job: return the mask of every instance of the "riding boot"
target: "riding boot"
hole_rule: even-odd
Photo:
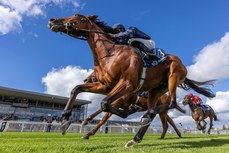
[[[158,59],[158,57],[154,54],[150,52],[149,48],[146,47],[143,43],[139,43],[138,46],[139,49],[145,53],[148,58],[150,57],[154,59]]]

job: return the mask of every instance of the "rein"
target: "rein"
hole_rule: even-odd
[[[66,31],[67,29],[67,33],[68,35],[77,39],[84,40],[86,40],[86,38],[82,38],[74,35],[72,34],[70,34],[68,33],[69,27],[72,28],[71,23],[75,23],[73,22],[68,22],[64,24],[65,26]],[[90,30],[86,29],[74,28],[77,30],[87,32],[100,33],[98,34],[108,35],[109,37],[109,34],[107,33],[95,30]]]

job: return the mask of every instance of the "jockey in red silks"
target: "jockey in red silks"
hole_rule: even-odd
[[[202,105],[203,103],[201,98],[197,96],[192,94],[191,92],[189,95],[191,98],[193,103],[197,105]]]
[[[211,107],[207,105],[204,105],[201,98],[197,96],[192,94],[191,92],[189,95],[189,97],[191,97],[192,102],[197,106],[202,108],[204,112],[205,114],[207,110],[208,111]]]
[[[197,105],[197,106],[201,106],[203,102],[202,103],[202,99],[197,96],[192,94],[191,92],[189,95],[191,98],[193,103]]]

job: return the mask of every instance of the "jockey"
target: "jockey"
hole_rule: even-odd
[[[200,106],[202,107],[202,103],[203,103],[201,98],[197,97],[199,96],[193,95],[191,92],[189,95],[189,98],[190,96],[192,101],[195,105]]]
[[[192,94],[191,92],[189,95],[191,98],[193,103],[197,106],[202,108],[205,114],[206,112],[207,111],[209,110],[209,106],[208,105],[204,105],[201,98],[197,96]]]
[[[150,58],[148,57],[151,56],[154,58],[158,59],[158,57],[150,51],[154,49],[155,47],[155,43],[151,38],[151,37],[146,34],[138,29],[139,28],[134,27],[130,27],[127,29],[125,29],[125,28],[122,24],[118,23],[119,24],[114,24],[112,28],[113,28],[114,34],[109,35],[117,42],[121,44],[131,45],[139,49],[144,52],[146,58]]]

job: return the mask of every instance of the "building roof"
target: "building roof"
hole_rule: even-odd
[[[0,86],[0,95],[5,96],[10,96],[24,98],[28,99],[44,101],[54,103],[52,102],[57,103],[66,104],[68,100],[68,98],[66,97],[55,95],[40,93],[29,91],[22,90],[16,89],[5,87]],[[79,99],[76,99],[76,106],[79,106],[91,103],[91,101]]]

